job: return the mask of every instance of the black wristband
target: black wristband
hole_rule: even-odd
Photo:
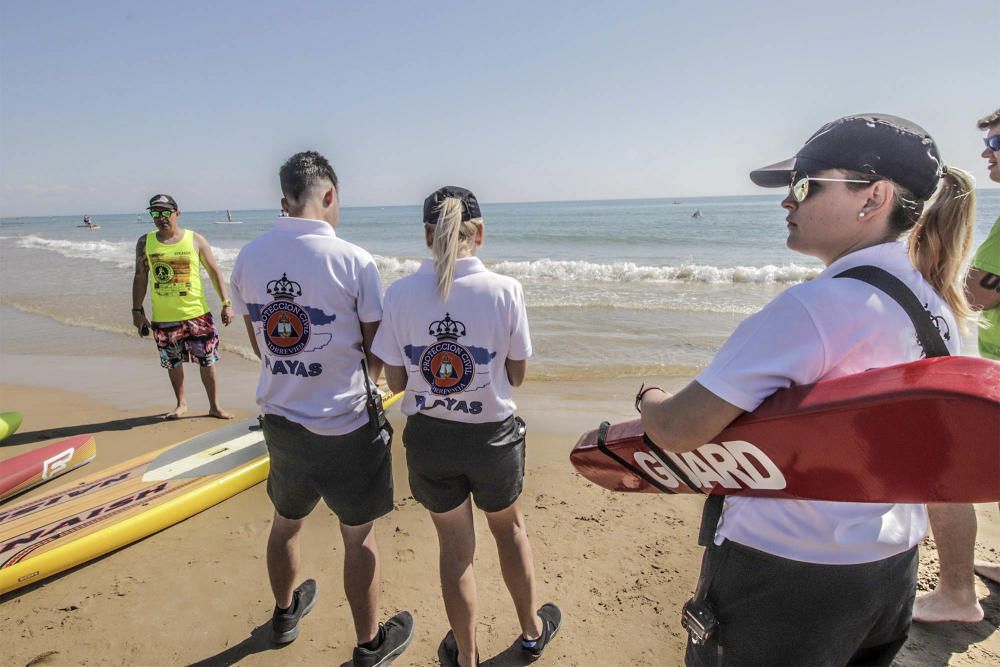
[[[635,401],[635,410],[641,414],[640,404],[643,397],[646,393],[652,390],[657,390],[664,391],[661,387],[657,386],[651,386],[647,387],[643,384],[642,384],[636,396]]]
[[[141,307],[135,308],[133,308],[132,311],[134,313],[144,313],[144,308],[140,306]]]

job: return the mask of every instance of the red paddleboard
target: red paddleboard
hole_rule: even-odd
[[[612,491],[736,494],[767,497],[860,502],[951,502],[974,503],[1000,500],[1000,362],[970,357],[937,357],[778,391],[753,412],[738,418],[709,443],[684,454],[667,453],[646,437],[639,420],[611,425],[583,434],[570,455],[571,462],[585,478]]]
[[[96,456],[96,443],[93,435],[81,435],[52,443],[0,462],[0,502],[90,462]]]

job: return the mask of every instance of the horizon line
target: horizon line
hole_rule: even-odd
[[[771,194],[767,193],[751,194],[677,196],[657,197],[627,197],[596,199],[570,199],[482,202],[482,206],[582,203],[655,201],[671,201],[725,199],[740,198],[766,198],[777,197],[778,193]],[[118,216],[131,215],[132,211],[117,212],[61,214],[1,215],[0,220],[15,220],[37,218],[48,218],[75,217],[85,215]],[[228,211],[237,212],[281,211],[279,209],[269,207],[265,208],[237,209],[232,208],[188,210],[180,209],[180,213],[215,213]],[[423,203],[413,204],[392,204],[352,206],[342,206],[340,210],[384,209],[389,208],[419,208]],[[976,187],[974,192],[1000,191],[1000,185],[991,187]],[[143,210],[139,210],[138,215],[142,216]]]

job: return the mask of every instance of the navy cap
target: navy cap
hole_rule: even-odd
[[[911,191],[919,200],[926,200],[935,192],[943,167],[936,144],[928,132],[918,125],[905,119],[885,114],[868,113],[843,117],[827,124],[814,133],[793,158],[754,170],[750,174],[751,181],[762,187],[788,187],[793,172],[813,172],[828,169],[844,169],[868,174],[891,180]]]
[[[467,189],[455,186],[446,186],[437,190],[425,199],[423,209],[423,223],[428,224],[437,224],[439,217],[439,210],[443,201],[448,198],[458,198],[462,203],[462,222],[482,217],[478,202],[474,194]]]
[[[154,209],[167,209],[173,211],[178,211],[178,205],[172,196],[165,194],[157,194],[150,199],[147,210]]]

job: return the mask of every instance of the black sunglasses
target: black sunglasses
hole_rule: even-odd
[[[984,138],[984,142],[990,150],[995,152],[1000,151],[1000,134],[992,135]]]

